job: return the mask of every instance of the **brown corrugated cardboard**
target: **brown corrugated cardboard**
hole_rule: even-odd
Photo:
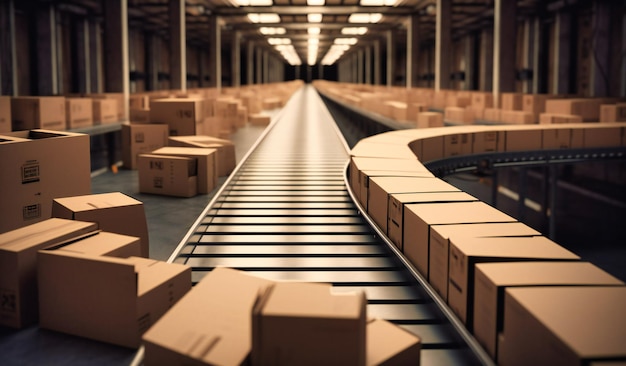
[[[138,156],[139,188],[140,192],[147,193],[185,197],[191,197],[197,195],[197,159],[184,157],[163,155],[143,154]]]
[[[585,127],[583,133],[583,148],[617,147],[621,146],[621,126],[613,123],[605,123],[601,124],[591,124]]]
[[[108,124],[113,123],[120,121],[118,117],[118,101],[114,99],[101,99],[96,98],[92,99],[93,121],[94,125]]]
[[[539,116],[539,124],[557,124],[574,123],[578,123],[582,122],[582,117],[578,115],[565,114],[545,113],[541,113]]]
[[[172,98],[168,99],[159,99],[151,102],[150,111],[150,119],[151,123],[163,123],[168,125],[170,129],[169,134],[172,136],[177,136],[194,135],[198,134],[198,125],[202,124],[204,117],[204,102],[202,99],[188,98]]]
[[[317,283],[279,282],[268,289],[259,299],[253,310],[252,321],[252,344],[251,363],[257,365],[365,365],[366,355],[366,298],[363,292],[332,294],[332,285]]]
[[[499,352],[501,363],[508,366],[527,365],[581,365],[596,360],[624,360],[626,356],[626,317],[623,312],[626,307],[626,287],[567,286],[561,287],[510,288],[505,291],[505,310],[504,325],[506,342],[502,343]]]
[[[146,124],[150,123],[150,110],[136,109],[130,109],[129,112],[129,122],[132,124]]]
[[[12,130],[18,131],[34,129],[65,130],[66,126],[66,110],[64,97],[38,97],[12,97],[11,102]]]
[[[78,237],[97,230],[97,224],[93,223],[53,218],[47,220],[4,233],[0,235],[0,298],[2,302],[0,309],[0,325],[16,328],[21,328],[37,322],[38,316],[37,269],[36,259],[38,250]]]
[[[207,194],[214,190],[217,185],[217,162],[216,157],[217,153],[217,149],[186,147],[173,147],[167,146],[153,151],[152,154],[159,155],[166,155],[187,157],[197,159],[197,181],[198,185],[197,190],[199,194]]]
[[[471,105],[473,108],[485,110],[485,109],[494,107],[493,102],[494,93],[490,92],[481,92],[475,91],[471,93],[472,100]]]
[[[189,267],[179,264],[167,263],[135,256],[140,253],[139,238],[102,232],[97,235],[62,246],[39,251],[38,258],[38,270],[40,309],[40,327],[132,348],[139,346],[142,334],[191,288],[191,272]]]
[[[250,114],[248,118],[248,122],[252,125],[257,126],[268,126],[271,121],[271,120],[270,116],[261,114]]]
[[[542,137],[543,149],[557,149],[580,148],[582,147],[583,139],[583,129],[576,129],[565,126],[559,126],[561,127],[554,126],[554,127],[542,129]],[[576,145],[576,141],[580,141],[578,145]]]
[[[500,95],[501,105],[501,109],[511,111],[521,111],[523,106],[523,94],[519,93],[503,93]]]
[[[71,129],[88,127],[93,125],[93,111],[91,98],[66,98],[66,128]]]
[[[522,109],[533,114],[535,123],[539,120],[539,115],[545,112],[545,107],[546,101],[552,98],[557,98],[553,95],[543,94],[524,94],[523,97],[523,104]]]
[[[623,282],[590,263],[586,262],[506,262],[504,263],[481,263],[475,265],[474,298],[474,334],[477,340],[482,344],[493,359],[497,359],[497,334],[502,331],[502,327],[504,316],[504,288],[532,286],[584,285],[592,286],[597,285],[609,285],[624,286]]]
[[[417,128],[444,127],[443,117],[443,113],[433,112],[421,112],[417,114]]]
[[[500,120],[505,123],[518,125],[519,124],[532,124],[536,123],[535,119],[533,114],[529,112],[524,111],[504,110],[500,110]]]
[[[148,95],[142,94],[135,94],[129,96],[129,107],[132,111],[132,109],[139,110],[149,110],[150,106],[150,98]]]
[[[546,101],[546,113],[573,115],[581,116],[583,121],[598,121],[600,117],[600,106],[604,100],[600,98],[578,98],[576,99],[566,99],[550,100]]]
[[[444,113],[444,117],[445,121],[453,122],[457,123],[466,124],[470,124],[474,122],[474,116],[473,109],[460,107],[446,107]]]
[[[371,366],[377,365],[388,366],[420,365],[421,341],[419,337],[409,332],[394,324],[382,319],[375,319],[368,322],[366,329],[367,334],[366,347],[366,365]]]
[[[426,203],[461,202],[478,201],[478,199],[464,192],[457,191],[455,192],[441,192],[419,193],[395,193],[389,195],[387,235],[392,242],[402,251],[403,247],[404,215],[405,204]]]
[[[96,93],[94,94],[88,94],[85,96],[95,99],[101,99],[114,100],[116,105],[107,104],[107,109],[109,109],[109,114],[112,108],[115,112],[115,121],[123,121],[125,117],[124,114],[125,108],[124,93]],[[107,121],[109,118],[107,116]]]
[[[167,146],[168,142],[168,134],[169,130],[167,125],[161,124],[128,124],[126,123],[122,125],[121,133],[122,141],[122,160],[124,168],[133,169],[137,169],[137,155],[149,153],[162,147]]]
[[[492,108],[488,108],[484,110],[484,112],[483,119],[487,121],[494,122],[502,122],[501,119],[501,111],[500,109]]]
[[[492,131],[476,132],[472,134],[473,138],[472,149],[473,153],[477,154],[481,153],[490,152],[499,152],[503,151],[504,139],[501,131],[491,130]]]
[[[11,96],[0,96],[0,133],[11,132],[12,130],[11,102]]]
[[[451,308],[465,324],[468,330],[472,331],[473,327],[474,282],[475,264],[485,262],[542,261],[551,261],[561,260],[565,261],[580,260],[578,256],[543,236],[526,237],[473,238],[469,237],[458,238],[450,237],[449,264],[448,303]]]
[[[447,300],[448,296],[448,289],[449,241],[451,237],[506,237],[529,236],[536,236],[541,235],[539,232],[520,222],[500,222],[496,223],[479,223],[430,225],[429,250],[429,273],[428,280],[432,287],[439,293],[443,300]]]
[[[611,104],[601,105],[600,110],[600,122],[626,122],[626,103],[619,103],[617,104]]]
[[[451,203],[413,204],[405,205],[404,236],[404,254],[425,278],[429,278],[430,229],[431,225],[446,224],[480,223],[501,222],[515,222],[515,219],[494,208],[483,202],[449,202]]]
[[[389,200],[389,195],[395,193],[415,193],[438,192],[457,192],[461,190],[438,178],[424,177],[400,177],[370,177],[369,184],[367,212],[383,232],[387,234],[387,227]]]
[[[418,128],[419,126],[419,114],[428,111],[428,107],[426,104],[422,103],[407,103],[407,120],[412,121],[418,122]]]
[[[443,136],[444,146],[444,150],[443,157],[446,158],[455,156],[459,156],[468,155],[472,153],[472,134],[467,132],[463,133],[453,133],[447,134]]]
[[[210,272],[190,290],[188,294],[179,301],[144,334],[143,339],[145,350],[144,364],[148,366],[157,365],[174,365],[183,363],[209,365],[241,365],[248,359],[252,344],[252,309],[259,295],[275,282],[246,274],[245,272],[218,266]]]
[[[542,139],[543,137],[543,130],[539,128],[525,128],[523,129],[507,129],[504,133],[504,151],[509,152],[519,151],[538,150],[542,149],[543,145]]]
[[[60,218],[92,222],[98,223],[100,229],[110,232],[132,236],[139,237],[141,241],[141,256],[145,257],[149,257],[149,237],[146,217],[143,203],[131,197],[119,192],[107,193],[58,198],[53,201],[52,210],[52,216]]]
[[[199,147],[217,149],[217,170],[219,176],[227,176],[234,170],[236,163],[235,146],[231,141],[219,138],[208,136],[170,136],[169,141],[169,146],[190,147]]]
[[[0,200],[2,204],[0,208],[0,232],[4,232],[50,218],[53,198],[75,195],[89,194],[91,190],[90,140],[88,135],[44,130],[12,132],[6,138],[0,135],[0,156],[10,156],[12,159],[0,159]]]

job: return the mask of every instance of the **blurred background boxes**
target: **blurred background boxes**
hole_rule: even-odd
[[[31,96],[27,97],[12,97],[11,102],[12,128],[15,131],[35,129],[65,130],[66,126],[66,115],[65,98],[48,96],[44,97]]]
[[[88,98],[66,98],[66,128],[71,129],[88,127],[93,125],[93,111],[92,100]]]
[[[92,99],[93,117],[93,125],[109,124],[117,122],[121,120],[118,115],[118,101],[114,99],[99,99],[96,98]]]
[[[163,155],[145,154],[139,154],[138,159],[139,191],[143,193],[147,193],[183,197],[191,197],[197,195],[197,159],[185,157]]]
[[[128,124],[124,123],[121,128],[121,132],[122,144],[121,148],[122,152],[122,162],[124,167],[130,169],[137,169],[137,156],[141,154],[149,153],[168,144],[169,129],[168,125],[162,124]]]
[[[11,104],[11,96],[0,96],[0,133],[11,132],[12,130]]]

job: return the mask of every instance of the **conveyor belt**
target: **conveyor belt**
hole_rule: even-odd
[[[243,270],[269,279],[331,282],[340,292],[363,288],[368,298],[367,315],[388,319],[419,335],[423,340],[422,365],[469,365],[490,363],[473,340],[458,325],[424,282],[418,278],[361,214],[348,192],[344,178],[346,164],[349,158],[348,148],[316,91],[310,86],[306,86],[294,95],[221,189],[169,260],[189,264],[193,270],[193,281],[197,282],[209,271],[218,266],[227,266]]]

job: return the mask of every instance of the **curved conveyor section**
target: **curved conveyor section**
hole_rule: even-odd
[[[169,260],[187,264],[192,267],[193,280],[197,282],[216,266],[226,266],[247,271],[256,275],[276,280],[299,280],[331,283],[339,290],[364,289],[368,299],[368,315],[392,321],[419,335],[423,343],[421,365],[460,365],[493,364],[484,353],[434,298],[427,284],[417,279],[410,268],[370,226],[350,197],[344,178],[349,151],[332,118],[314,88],[307,85],[294,95],[221,189]]]

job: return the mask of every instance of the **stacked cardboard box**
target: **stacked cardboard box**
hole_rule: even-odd
[[[59,197],[88,194],[91,190],[89,136],[75,133],[44,130],[33,130],[8,133],[0,137],[0,156],[12,158],[0,160],[0,196],[1,208],[0,233],[41,221],[51,217],[52,199]]]
[[[167,146],[155,150],[150,154],[157,155],[161,155],[185,157],[189,158],[196,159],[197,163],[197,192],[200,194],[209,194],[217,185],[217,181],[218,177],[217,172],[217,149],[190,147],[173,147]]]
[[[446,107],[444,113],[444,117],[446,121],[457,123],[466,124],[472,124],[474,121],[474,115],[473,110],[469,108],[457,107]]]
[[[66,128],[71,129],[88,127],[93,125],[93,108],[91,99],[87,98],[66,98]]]
[[[196,195],[198,186],[197,167],[197,159],[186,157],[166,155],[144,154],[138,155],[139,191],[145,193],[183,197],[191,197]]]
[[[65,130],[66,126],[66,109],[64,97],[40,97],[30,96],[28,97],[12,97],[11,102],[12,130],[18,131],[34,129]]]
[[[231,141],[210,136],[170,136],[168,142],[169,146],[188,147],[196,147],[213,149],[217,149],[217,172],[218,176],[227,176],[233,171],[236,165],[235,146]]]
[[[174,136],[193,135],[202,134],[202,125],[204,118],[204,102],[202,99],[190,98],[170,98],[166,99],[158,99],[151,102],[150,109],[150,123],[168,124],[169,128],[169,135]]]
[[[149,153],[162,147],[167,146],[168,142],[169,127],[165,124],[130,124],[124,123],[121,131],[122,139],[122,160],[124,168],[133,169],[137,169],[137,155]]]
[[[626,103],[618,103],[616,104],[609,104],[601,105],[600,112],[600,122],[626,122]]]
[[[443,117],[443,113],[433,112],[421,112],[417,114],[417,128],[444,127]]]
[[[94,125],[111,124],[122,120],[119,116],[119,102],[115,99],[108,99],[106,98],[102,99],[96,98],[92,98],[93,122]]]
[[[0,96],[0,133],[12,132],[11,102],[11,97],[7,96]]]

